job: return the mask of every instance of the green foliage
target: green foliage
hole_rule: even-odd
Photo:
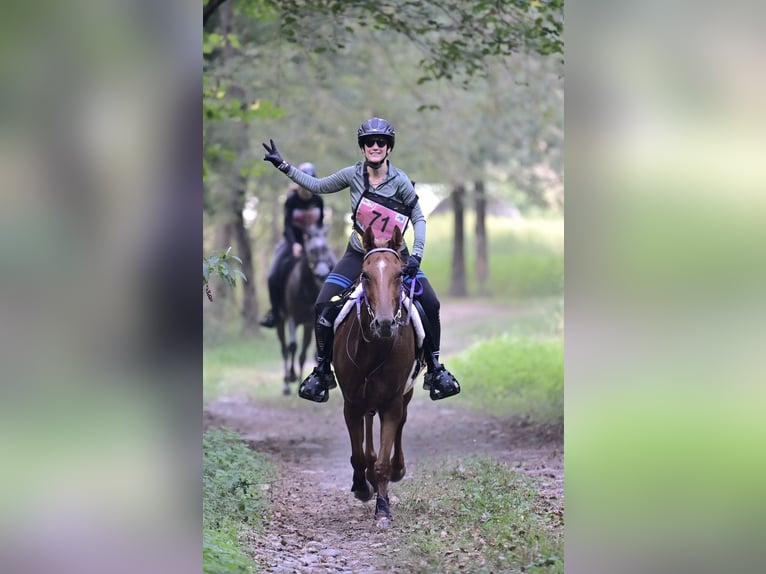
[[[241,548],[235,534],[231,530],[225,531],[203,528],[203,574],[247,574],[255,571],[252,560]]]
[[[237,277],[241,277],[244,281],[248,281],[244,273],[237,269],[232,269],[229,263],[232,259],[241,265],[242,261],[239,257],[230,254],[231,246],[226,251],[222,251],[220,255],[214,255],[209,257],[203,258],[203,287],[205,287],[209,300],[213,300],[211,291],[209,289],[209,281],[211,275],[216,275],[226,282],[231,287],[235,287]]]
[[[250,450],[237,433],[229,429],[221,428],[212,428],[203,435],[203,524],[212,528],[224,528],[230,526],[237,528],[245,526],[251,528],[258,527],[262,520],[262,514],[267,507],[267,500],[261,485],[268,484],[274,474],[266,457]]]
[[[301,0],[280,0],[283,38],[295,43],[310,44],[316,52],[336,51],[347,46],[350,37],[360,30],[391,31],[420,46],[424,54],[418,65],[424,73],[419,82],[442,79],[451,80],[461,78],[466,86],[472,77],[487,75],[487,61],[493,57],[507,57],[520,52],[533,52],[544,55],[563,53],[563,0],[542,1],[538,0],[506,0],[468,3],[455,0],[423,0],[419,2],[381,2],[374,0],[351,2],[336,0],[328,2],[305,2]],[[316,24],[323,21],[327,22],[343,21],[343,26],[331,26],[331,34],[322,34],[325,30]]]
[[[483,411],[505,416],[520,415],[537,422],[555,423],[564,421],[564,388],[563,341],[559,339],[547,340],[502,336],[478,343],[450,360],[450,367],[465,388],[464,401],[471,406]]]
[[[262,526],[268,506],[268,499],[263,488],[273,477],[273,470],[266,456],[251,451],[236,432],[224,428],[212,428],[203,434],[203,547],[204,573],[221,574],[251,572],[252,563],[238,540],[238,535],[246,530],[257,529]]]
[[[359,124],[361,109],[384,115],[399,126],[407,124],[409,133],[398,142],[397,158],[409,158],[400,165],[418,181],[442,181],[486,176],[487,166],[501,169],[531,194],[537,204],[551,203],[542,196],[552,183],[561,191],[563,116],[560,60],[550,56],[563,53],[563,1],[507,0],[496,2],[470,2],[434,0],[415,2],[269,0],[228,2],[232,12],[229,34],[206,26],[204,79],[205,149],[203,172],[207,185],[212,171],[221,175],[242,171],[230,161],[214,163],[229,156],[211,148],[217,144],[236,153],[238,161],[261,164],[247,147],[223,134],[226,123],[244,123],[263,133],[249,144],[258,150],[267,129],[280,138],[280,148],[289,159],[299,149],[311,149],[315,164],[321,159],[334,168],[347,163],[351,151],[336,140],[338,134]],[[386,82],[370,92],[363,80],[374,69],[386,76]],[[264,176],[264,171],[255,169],[247,174],[273,186],[276,177]],[[260,102],[260,113],[243,117],[254,102]],[[431,144],[416,134],[428,134]],[[268,100],[279,104],[268,108]]]
[[[513,471],[491,457],[478,456],[456,461],[437,461],[424,480],[439,487],[423,490],[423,480],[402,482],[398,488],[402,489],[401,501],[397,507],[397,523],[407,531],[404,536],[408,543],[399,547],[397,563],[407,563],[412,573],[499,572],[563,573],[563,526],[561,516],[549,513],[537,500],[535,482],[529,477]]]

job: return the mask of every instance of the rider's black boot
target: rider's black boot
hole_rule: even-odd
[[[422,320],[426,335],[424,343],[424,358],[426,363],[427,371],[424,377],[423,388],[430,391],[430,399],[435,400],[446,398],[458,394],[461,390],[460,385],[454,376],[439,362],[440,334],[441,330],[438,309],[429,316],[424,311],[420,302],[416,299],[414,303],[417,308]]]
[[[431,400],[438,400],[458,394],[461,391],[459,382],[456,379],[439,361],[439,350],[435,351],[426,351],[425,356],[427,367],[427,371],[424,377],[423,388],[430,391],[429,393]]]
[[[316,345],[317,349],[316,358],[317,364],[313,371],[299,386],[298,395],[302,398],[316,402],[326,402],[329,398],[329,389],[337,387],[337,383],[331,369],[331,365],[334,333],[333,322],[338,313],[339,309],[328,306],[318,315],[315,326]]]
[[[267,328],[273,328],[276,326],[277,316],[280,305],[280,294],[283,289],[279,274],[274,274],[268,278],[269,301],[270,300],[271,307],[259,322],[260,325]]]
[[[269,309],[260,321],[259,324],[264,327],[269,328],[275,328],[275,317],[273,309]]]

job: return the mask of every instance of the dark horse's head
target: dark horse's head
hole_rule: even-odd
[[[328,231],[324,228],[319,228],[313,226],[304,234],[304,248],[307,258],[307,262],[310,269],[314,276],[320,284],[324,282],[334,266],[336,262],[335,258],[328,245],[326,236]]]
[[[385,240],[376,240],[370,225],[365,231],[363,238],[365,253],[362,269],[361,277],[368,308],[370,314],[372,335],[379,338],[391,338],[395,333],[401,321],[402,308],[401,299],[402,267],[400,252],[404,245],[402,234],[398,226],[394,228],[392,238]]]

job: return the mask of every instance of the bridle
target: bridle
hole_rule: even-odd
[[[357,321],[359,328],[361,339],[367,343],[371,343],[373,339],[368,339],[363,324],[361,314],[361,304],[363,298],[370,318],[369,331],[374,329],[373,324],[375,320],[375,313],[366,295],[364,288],[362,288],[357,296],[355,301]],[[397,326],[408,325],[410,321],[410,314],[412,310],[412,302],[415,289],[415,280],[413,277],[410,293],[407,321],[401,322],[404,294],[404,289],[400,287],[400,293],[397,311],[394,318],[394,322]],[[371,254],[385,252],[393,254],[396,258],[397,262],[401,263],[401,256],[396,250],[389,248],[375,248],[366,252],[363,258],[363,263]],[[366,388],[367,382],[371,375],[383,366],[386,362],[385,356],[382,361],[365,376],[364,384],[363,397],[366,393]],[[359,368],[352,354],[348,348],[352,330],[348,330],[346,345],[346,353],[351,362]],[[394,342],[398,335],[395,335],[391,343],[391,348],[393,348]]]
[[[373,330],[373,324],[375,320],[375,313],[367,297],[363,288],[356,300],[357,319],[361,328],[362,324],[361,311],[361,301],[364,300],[370,319],[370,324],[369,328]],[[414,292],[415,281],[413,279],[412,283],[407,320],[404,322],[401,321],[404,293],[400,290],[397,310],[394,317],[394,322],[397,327],[409,324],[412,302],[412,296]],[[393,254],[399,263],[401,263],[401,256],[396,250],[389,248],[382,247],[372,249],[366,252],[363,258],[363,262],[374,253],[384,252]],[[367,342],[372,342],[365,337],[364,329],[361,329],[362,338]]]

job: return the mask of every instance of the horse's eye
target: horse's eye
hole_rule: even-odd
[[[362,272],[361,274],[361,278],[363,281],[367,281],[369,280],[369,276],[366,272]]]
[[[395,274],[395,279],[398,280],[402,278],[403,276],[404,275],[402,271],[400,271]]]

